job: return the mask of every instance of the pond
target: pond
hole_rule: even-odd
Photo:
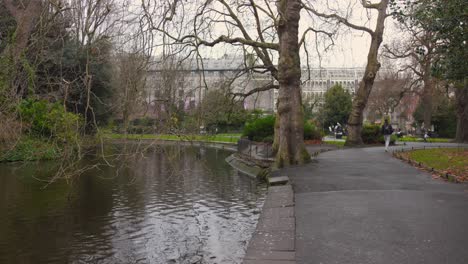
[[[215,149],[173,146],[148,150],[143,157],[115,161],[112,167],[104,166],[87,171],[71,183],[61,180],[48,185],[40,179],[48,178],[57,164],[53,162],[0,164],[0,263],[219,263],[241,263],[248,243],[255,228],[267,188],[246,176],[240,175],[224,161],[230,152]],[[86,161],[83,166],[90,165],[92,161]]]

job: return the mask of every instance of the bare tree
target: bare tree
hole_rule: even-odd
[[[433,103],[434,89],[436,81],[432,75],[432,67],[438,58],[436,51],[437,44],[432,33],[416,26],[405,23],[401,24],[402,31],[403,30],[411,35],[409,40],[402,42],[396,41],[390,46],[384,45],[384,56],[393,59],[398,59],[405,62],[401,70],[405,71],[409,70],[413,72],[415,77],[415,81],[422,83],[423,87],[420,94],[424,115],[424,127],[427,131],[431,129],[432,108]]]
[[[401,103],[403,98],[408,94],[413,94],[415,83],[411,74],[400,72],[387,67],[385,72],[379,72],[380,78],[375,82],[374,87],[369,97],[367,106],[366,107],[366,112],[368,113],[369,119],[374,119],[379,114],[382,118],[388,116],[396,111],[396,110]]]
[[[80,46],[85,55],[84,73],[81,77],[79,81],[83,84],[85,93],[84,100],[84,123],[87,128],[99,129],[96,120],[96,112],[92,104],[93,98],[99,102],[101,98],[97,98],[95,89],[93,91],[93,79],[98,76],[93,76],[91,67],[94,60],[107,60],[106,54],[100,50],[99,44],[105,44],[101,46],[110,46],[112,34],[119,24],[124,19],[116,15],[125,4],[125,1],[109,0],[87,0],[83,1],[71,0],[67,3],[71,20],[71,28],[74,33],[74,37],[80,44]]]
[[[186,89],[187,82],[187,78],[190,73],[189,65],[180,62],[176,56],[162,56],[152,62],[150,74],[147,79],[147,84],[146,86],[148,107],[152,107],[155,114],[159,120],[160,124],[160,130],[169,130],[163,132],[168,132],[178,125],[178,121],[185,108],[185,100],[187,96],[192,95],[194,91],[190,91]],[[194,81],[195,77],[191,80]]]
[[[118,54],[116,59],[118,64],[117,74],[115,77],[115,85],[117,89],[116,100],[114,101],[121,110],[124,128],[124,132],[128,134],[128,130],[130,118],[135,112],[138,106],[139,105],[143,105],[143,90],[145,86],[148,60],[147,56],[138,52],[133,52],[129,53],[122,53]]]
[[[335,21],[352,29],[364,32],[370,35],[371,41],[367,58],[367,63],[363,78],[355,95],[352,110],[348,122],[348,130],[349,134],[346,141],[346,145],[363,145],[361,134],[364,114],[363,113],[368,101],[377,73],[381,66],[378,60],[378,55],[380,46],[383,40],[383,36],[385,27],[385,21],[389,14],[387,11],[390,0],[382,0],[379,2],[375,3],[365,0],[361,0],[361,6],[370,11],[377,11],[377,17],[375,23],[375,29],[353,23],[347,16],[343,16],[337,13],[331,13],[329,14],[320,12],[310,3],[304,7],[313,14],[328,21]]]
[[[270,74],[278,83],[273,82],[238,95],[243,97],[262,91],[279,88],[277,127],[274,146],[277,151],[276,162],[278,166],[285,166],[304,163],[309,159],[303,140],[303,120],[301,90],[301,66],[299,53],[300,47],[304,41],[299,41],[299,23],[301,10],[303,6],[301,0],[261,1],[250,0],[236,1],[221,0],[213,1],[183,1],[174,0],[161,3],[144,0],[142,6],[145,12],[149,27],[161,35],[165,45],[179,45],[185,47],[188,55],[194,53],[200,58],[204,48],[222,45],[240,47],[254,54],[257,58],[257,63],[249,68],[251,71]],[[277,67],[273,61],[278,58]],[[311,31],[307,30],[304,35]],[[191,28],[186,27],[191,24]]]

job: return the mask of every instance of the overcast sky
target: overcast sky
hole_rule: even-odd
[[[356,67],[365,66],[367,60],[367,56],[370,44],[370,38],[369,34],[356,31],[352,31],[352,33],[345,35],[338,39],[332,51],[325,53],[321,64],[326,67]],[[382,45],[386,43],[391,43],[395,39],[394,36],[401,36],[397,32],[393,19],[389,18],[386,22],[384,41]]]
[[[361,31],[351,30],[346,30],[344,33],[342,30],[335,40],[335,45],[327,52],[323,52],[323,45],[319,46],[320,58],[315,46],[315,36],[310,34],[308,39],[309,61],[312,67],[318,67],[319,65],[323,67],[360,67],[365,66],[367,59],[367,55],[370,43],[370,35]],[[365,26],[375,29],[376,10],[369,13],[369,10],[363,8],[359,0],[310,0],[316,8],[320,9],[322,7],[324,13],[329,13],[334,10],[343,16],[347,16],[352,23]],[[226,54],[232,56],[243,56],[242,52],[233,47],[229,44],[203,48],[203,57],[218,58]],[[398,35],[394,20],[390,16],[386,21],[386,29],[383,44],[392,42],[394,38]],[[310,15],[301,11],[300,34],[299,38],[305,29],[310,25],[321,25],[317,20],[312,21]],[[215,26],[215,30],[220,32],[211,32],[211,38],[213,39],[226,32],[223,25]],[[301,63],[306,66],[306,56],[304,52],[301,56]],[[189,21],[187,13],[185,13],[188,28],[192,26]],[[254,28],[252,35],[256,35]],[[348,29],[344,25],[342,29]],[[377,0],[371,1],[376,2]]]

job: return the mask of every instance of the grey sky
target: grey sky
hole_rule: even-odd
[[[315,45],[316,38],[312,35],[309,35],[308,40],[309,60],[312,67],[318,67],[319,65],[323,67],[360,67],[365,66],[367,59],[367,53],[369,48],[370,38],[369,34],[359,31],[353,30],[349,30],[344,25],[335,40],[335,44],[332,49],[325,52],[323,50],[323,45],[319,46],[320,60]],[[311,3],[317,8],[322,8],[324,13],[329,13],[333,10],[343,16],[347,16],[354,24],[369,26],[372,30],[375,26],[376,11],[370,11],[362,7],[359,0],[310,0],[309,3]],[[203,48],[202,53],[203,57],[219,58],[226,54],[233,56],[242,56],[242,52],[237,50],[230,45],[221,45],[213,47]],[[323,25],[315,18],[311,18],[304,10],[301,15],[300,34],[310,25],[321,27]],[[386,20],[386,30],[384,38],[384,43],[390,43],[393,39],[397,30],[391,17]],[[211,40],[226,32],[225,26],[220,24],[214,27],[214,32],[211,32]],[[306,56],[304,52],[301,57],[302,65],[306,65]],[[189,15],[185,13],[187,24],[191,26],[189,22]],[[324,41],[322,36],[319,40]],[[132,0],[136,2],[141,2],[138,0]],[[157,49],[154,53],[159,53]],[[256,36],[256,33],[251,34]]]

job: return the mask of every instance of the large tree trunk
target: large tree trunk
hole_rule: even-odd
[[[302,164],[308,161],[310,157],[305,147],[303,136],[303,117],[300,81],[301,75],[301,69],[299,53],[298,33],[301,5],[300,0],[281,0],[277,3],[280,16],[278,28],[279,42],[279,61],[278,65],[279,71],[278,75],[279,87],[278,113],[279,121],[279,135],[278,150],[276,156],[276,165],[279,167],[298,164]]]
[[[8,51],[11,55],[16,65],[21,55],[25,50],[27,46],[29,39],[35,25],[37,19],[40,17],[42,9],[42,1],[38,0],[31,0],[23,10],[22,5],[15,6],[13,0],[4,0],[4,4],[10,13],[15,19],[16,23],[16,29],[14,35],[13,42],[10,47]]]
[[[280,138],[280,118],[278,113],[276,113],[276,117],[274,127],[274,139],[272,147],[273,154],[275,155],[278,153]],[[277,104],[278,106],[278,103]]]
[[[37,21],[41,15],[42,9],[42,1],[38,0],[32,0],[28,2],[15,5],[13,0],[3,0],[5,7],[14,18],[16,23],[16,28],[11,42],[3,52],[11,61],[11,68],[9,68],[9,79],[11,91],[18,96],[24,96],[28,85],[24,79],[21,79],[20,75],[23,70],[24,63],[21,59],[25,52],[28,46],[29,40]]]
[[[468,143],[468,79],[465,79],[462,87],[457,87],[456,92],[457,120],[456,142],[464,143]]]
[[[424,68],[424,72],[423,81],[424,85],[423,89],[422,100],[421,102],[423,107],[423,117],[424,125],[423,127],[426,131],[431,130],[432,117],[433,97],[433,87],[434,87],[432,78],[431,73],[431,66],[430,62],[426,62]]]
[[[372,90],[376,75],[381,66],[378,60],[378,51],[383,39],[384,28],[385,24],[384,24],[386,16],[387,16],[386,11],[388,4],[388,0],[382,0],[382,4],[378,15],[376,28],[372,34],[371,45],[369,50],[367,64],[364,75],[354,98],[352,108],[348,122],[348,136],[346,142],[346,146],[358,145],[362,145],[363,141],[361,136],[363,120],[363,113],[368,101],[369,96]]]

